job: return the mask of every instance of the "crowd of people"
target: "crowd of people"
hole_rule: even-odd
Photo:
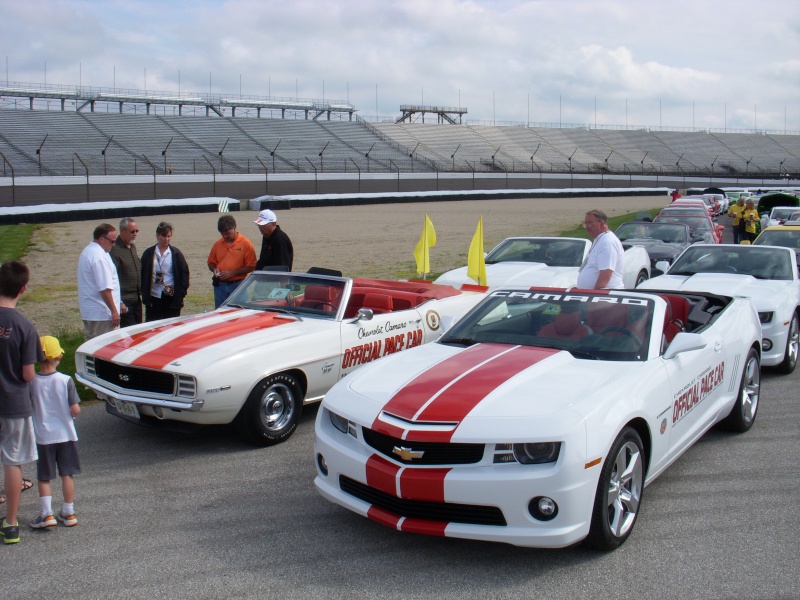
[[[74,508],[75,486],[74,477],[81,472],[74,419],[80,412],[79,399],[73,379],[57,370],[64,353],[59,340],[52,336],[39,336],[34,325],[16,310],[17,302],[28,289],[30,270],[21,261],[8,261],[0,265],[0,452],[4,473],[4,491],[0,498],[7,510],[0,526],[0,536],[7,545],[20,541],[18,514],[22,491],[31,487],[33,482],[23,476],[22,465],[36,461],[41,513],[28,525],[35,529],[51,528],[60,523],[70,528],[78,523]],[[156,228],[156,243],[143,251],[140,259],[136,245],[139,229],[135,218],[125,217],[119,221],[119,229],[105,222],[94,229],[92,240],[79,255],[77,271],[79,305],[85,340],[90,339],[118,328],[179,316],[190,285],[189,266],[183,253],[171,243],[174,228],[169,222],[160,222]],[[289,236],[279,228],[274,211],[262,210],[254,222],[262,236],[261,252],[257,260],[253,243],[238,231],[235,218],[227,213],[218,218],[217,228],[221,236],[212,247],[207,260],[214,289],[215,308],[220,306],[248,274],[257,269],[292,269],[293,247]],[[62,482],[62,508],[53,512],[51,482],[59,476]]]

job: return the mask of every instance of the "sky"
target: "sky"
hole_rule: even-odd
[[[742,130],[800,131],[800,3],[795,0],[243,0],[70,0],[0,1],[0,82],[124,88],[154,91],[350,101],[367,120],[398,118],[401,103],[465,108],[467,123],[570,124]]]

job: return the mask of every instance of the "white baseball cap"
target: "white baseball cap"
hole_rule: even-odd
[[[260,212],[257,219],[253,222],[257,225],[264,225],[277,222],[277,218],[274,212],[268,209],[265,209]]]

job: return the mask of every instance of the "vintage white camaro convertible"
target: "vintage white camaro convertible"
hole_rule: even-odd
[[[579,269],[591,246],[591,240],[576,238],[548,237],[510,237],[501,242],[485,256],[488,287],[514,286],[561,287],[576,286]],[[623,244],[625,249],[623,279],[625,288],[632,289],[649,277],[651,272],[650,258],[643,246]],[[436,283],[458,286],[477,283],[467,275],[467,266],[446,272],[436,279]]]
[[[793,372],[796,366],[800,344],[800,284],[794,249],[774,246],[699,244],[688,248],[670,265],[662,264],[665,274],[640,284],[640,289],[675,290],[694,290],[722,294],[748,297],[756,307],[761,321],[762,331],[762,365],[776,367],[777,371],[786,374]]]
[[[223,424],[235,421],[242,434],[258,445],[270,445],[287,439],[295,429],[304,403],[319,401],[334,383],[360,366],[383,356],[436,340],[448,326],[485,296],[427,282],[403,282],[280,272],[253,272],[217,311],[119,329],[83,343],[76,353],[77,380],[96,391],[110,413],[141,424],[188,430],[199,424]]]
[[[401,531],[540,547],[564,547],[583,540],[600,549],[613,550],[628,538],[640,509],[643,489],[716,423],[721,422],[738,433],[748,430],[755,421],[759,398],[761,333],[757,313],[749,300],[703,293],[648,294],[635,291],[494,290],[437,342],[373,363],[339,382],[326,395],[316,417],[316,488],[325,498],[363,516]]]

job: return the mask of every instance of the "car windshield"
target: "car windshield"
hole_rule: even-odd
[[[786,220],[796,211],[796,207],[783,207],[781,208],[773,208],[773,209],[770,215],[770,219],[777,219]]]
[[[615,233],[621,241],[640,240],[658,240],[666,243],[687,244],[687,230],[685,226],[681,224],[675,224],[638,222],[636,223],[626,223],[620,226]]]
[[[754,243],[756,245],[766,245],[786,247],[798,250],[800,250],[800,229],[784,229],[770,229],[762,231]]]
[[[346,283],[345,279],[334,277],[327,277],[281,272],[258,271],[250,274],[225,302],[222,307],[233,306],[255,310],[283,312],[301,316],[308,315],[331,319],[335,319],[339,309]]]
[[[725,273],[751,275],[759,279],[782,280],[792,279],[791,259],[790,254],[785,251],[754,246],[714,246],[704,245],[690,247],[677,259],[669,270],[668,275],[692,275],[698,273]]]
[[[583,260],[586,242],[582,240],[576,240],[553,238],[509,238],[496,247],[485,258],[486,265],[504,262],[525,262],[542,263],[554,267],[580,267]]]
[[[684,223],[689,226],[690,230],[694,233],[702,234],[711,232],[711,221],[706,217],[680,216],[660,216],[656,218],[656,222],[675,223]]]
[[[701,206],[669,206],[666,208],[662,209],[659,215],[697,215],[703,217],[708,214],[708,210],[707,210]]]
[[[647,358],[654,302],[649,299],[633,296],[579,293],[555,293],[543,290],[497,290],[484,300],[454,326],[439,342],[446,344],[467,345],[478,343],[492,343],[541,347],[566,350],[578,359],[620,361],[641,361]]]

